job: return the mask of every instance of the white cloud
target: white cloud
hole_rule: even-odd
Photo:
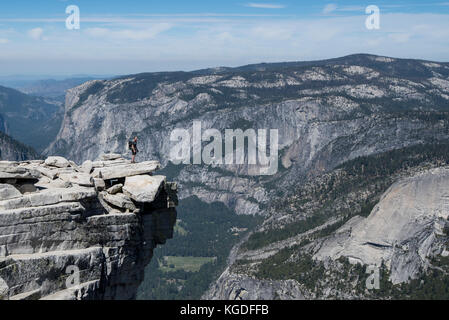
[[[144,29],[128,29],[116,30],[105,28],[92,28],[86,29],[86,34],[93,37],[97,37],[114,39],[123,40],[146,40],[155,38],[159,34],[172,28],[174,25],[167,23],[159,23],[161,24],[156,24]]]
[[[109,29],[105,28],[89,28],[85,31],[89,36],[96,37],[103,37],[111,34],[111,32]]]
[[[47,68],[58,70],[52,63],[59,59],[63,70],[70,68],[83,73],[128,73],[169,70],[189,70],[222,65],[235,66],[251,63],[302,60],[312,60],[335,57],[362,52],[397,57],[419,58],[445,61],[449,60],[449,20],[447,14],[406,14],[390,13],[382,15],[381,30],[372,31],[365,28],[366,14],[362,13],[349,16],[343,15],[315,16],[308,18],[275,17],[271,19],[238,17],[226,21],[185,23],[177,22],[165,24],[154,22],[143,24],[107,23],[94,25],[88,29],[82,29],[80,33],[45,28],[44,36],[49,36],[58,41],[46,41],[37,46],[31,41],[22,42],[20,35],[0,31],[0,38],[12,40],[8,45],[1,46],[0,55],[0,66],[12,73],[25,68],[24,64],[10,62],[20,59],[24,61],[43,62],[26,65],[32,70],[41,69],[48,60]],[[334,12],[339,12],[342,7],[338,7]],[[69,45],[61,45],[62,41]],[[78,61],[86,61],[85,65]]]
[[[42,28],[35,28],[28,31],[29,38],[30,37],[35,40],[41,40],[43,39],[43,35],[44,31]]]
[[[0,44],[5,44],[9,42],[9,40],[5,38],[0,38]]]
[[[260,37],[269,40],[286,40],[291,39],[295,31],[293,27],[284,25],[274,24],[268,25],[262,25],[254,27],[250,31],[254,37]]]
[[[335,11],[338,7],[336,4],[330,3],[332,4],[328,4],[323,8],[322,13],[327,15],[328,14],[329,14]]]
[[[281,9],[285,8],[285,5],[280,4],[276,4],[260,3],[249,3],[245,5],[248,7],[254,8],[271,9]]]
[[[339,7],[338,10],[338,11],[347,12],[365,12],[366,7],[360,6],[347,6],[343,7]]]
[[[409,33],[395,33],[388,35],[388,38],[394,41],[399,43],[403,43],[408,42],[410,38],[412,35]]]
[[[190,14],[144,14],[126,15],[114,16],[110,15],[100,16],[92,16],[84,15],[82,21],[85,23],[108,24],[146,24],[166,22],[167,23],[205,23],[232,22],[231,18],[246,18],[269,17],[279,17],[279,15],[271,13],[255,14],[248,14],[204,13],[192,13]],[[0,23],[65,23],[66,19],[62,18],[4,18],[0,17]],[[285,6],[277,5],[279,9]]]

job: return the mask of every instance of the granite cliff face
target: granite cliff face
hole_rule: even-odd
[[[271,241],[254,249],[236,247],[228,267],[205,295],[203,299],[323,299],[408,298],[426,282],[430,283],[434,277],[444,287],[447,283],[447,258],[449,254],[449,221],[448,192],[449,170],[447,166],[430,169],[419,167],[406,174],[411,176],[401,178],[385,191],[367,217],[359,215],[357,205],[350,206],[343,217],[339,215],[327,217],[324,221],[301,231],[299,224],[297,232],[285,237],[285,240]],[[366,289],[364,275],[367,267],[382,268],[382,293],[378,296]],[[335,213],[340,211],[341,199],[334,199]],[[417,287],[412,290],[408,287],[413,279],[419,279]],[[370,192],[366,189],[357,194],[358,199]],[[441,273],[425,278],[427,274],[436,270]],[[267,221],[262,229],[269,229]],[[269,238],[270,232],[263,235]]]
[[[344,162],[357,157],[386,151],[420,143],[444,139],[449,136],[447,114],[443,112],[449,104],[449,68],[447,64],[413,60],[405,60],[366,55],[355,55],[331,60],[302,63],[266,64],[230,69],[213,69],[190,72],[159,73],[132,75],[105,81],[91,81],[70,90],[67,95],[65,115],[61,129],[55,141],[47,150],[47,154],[57,154],[80,161],[96,157],[103,152],[125,153],[127,149],[126,140],[137,134],[140,138],[139,146],[142,158],[158,159],[164,167],[168,164],[170,152],[170,134],[175,127],[191,130],[193,121],[201,121],[203,130],[214,128],[223,133],[225,129],[279,129],[279,173],[274,177],[262,179],[252,174],[258,170],[248,165],[206,166],[177,166],[171,169],[182,187],[181,199],[194,194],[206,202],[221,201],[239,214],[266,214],[264,208],[274,192],[280,189],[286,190],[300,179],[305,180],[329,170]],[[245,192],[235,186],[244,186]]]
[[[44,161],[0,162],[0,299],[14,300],[29,299],[133,299],[144,275],[144,267],[149,263],[155,247],[173,236],[173,228],[176,220],[177,184],[166,182],[165,177],[151,175],[161,166],[155,161],[133,164],[117,155],[107,154],[97,161],[86,161],[80,166],[61,157],[50,157]]]
[[[320,260],[337,260],[342,256],[350,259],[351,263],[359,263],[365,265],[380,265],[383,261],[391,272],[390,279],[393,284],[402,283],[417,277],[431,265],[431,257],[442,254],[445,256],[449,255],[445,245],[446,236],[444,232],[445,228],[448,224],[449,210],[449,168],[437,168],[397,182],[390,187],[367,218],[356,216],[339,229],[335,233],[320,244],[320,248],[313,258]]]
[[[0,161],[7,161],[5,160],[14,161],[20,161],[34,159],[38,159],[38,154],[31,148],[13,139],[7,135],[0,131]],[[1,121],[1,115],[0,117],[0,123]]]

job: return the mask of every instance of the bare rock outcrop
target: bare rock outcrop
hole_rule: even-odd
[[[380,266],[383,261],[391,271],[390,279],[394,284],[405,282],[418,276],[421,270],[426,270],[429,265],[429,259],[438,254],[442,254],[445,249],[445,244],[440,239],[444,234],[445,227],[448,223],[449,211],[449,168],[437,168],[397,182],[389,188],[367,218],[356,216],[320,244],[320,248],[313,257],[323,261],[329,258],[335,260],[343,256],[349,259],[350,263],[359,263],[365,265],[375,265]]]
[[[0,299],[13,300],[36,299],[64,300],[69,299],[133,299],[144,276],[144,268],[151,260],[154,248],[173,236],[173,228],[176,221],[177,185],[157,178],[150,187],[144,185],[151,193],[150,197],[133,197],[123,193],[122,187],[128,177],[153,180],[151,174],[160,167],[157,162],[133,164],[117,155],[105,155],[98,161],[84,163],[81,167],[61,157],[51,157],[44,161],[0,162]]]

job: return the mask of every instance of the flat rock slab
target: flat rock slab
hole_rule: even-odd
[[[41,173],[36,170],[20,167],[4,167],[6,168],[1,168],[0,175],[0,179],[39,179],[41,175]]]
[[[61,168],[66,168],[70,166],[70,164],[68,160],[62,157],[54,156],[50,157],[45,160],[45,165],[50,166]]]
[[[11,161],[0,161],[0,167],[6,167],[15,166],[19,165],[19,162]]]
[[[58,171],[53,169],[46,168],[41,166],[36,166],[35,169],[43,175],[51,179],[52,180],[56,178],[58,174]]]
[[[43,189],[49,189],[68,188],[72,185],[68,182],[60,179],[50,180],[50,179],[46,177],[42,177],[35,185],[35,187]]]
[[[73,184],[77,184],[81,186],[85,186],[90,187],[94,185],[90,175],[85,173],[79,172],[78,173],[66,174],[60,174],[59,177],[61,180],[69,182]]]
[[[122,159],[118,159],[114,160],[106,161],[100,160],[92,162],[93,169],[94,168],[113,167],[113,166],[129,164],[132,164],[130,160]]]
[[[94,188],[76,187],[61,189],[56,188],[43,190],[43,191],[25,195],[19,198],[4,200],[0,201],[0,210],[10,210],[22,208],[46,206],[63,202],[73,202],[89,198],[93,198],[97,196],[96,192]]]
[[[145,174],[149,174],[159,169],[160,169],[160,163],[157,161],[150,161],[146,162],[132,164],[127,164],[119,165],[112,167],[96,168],[92,174],[93,178],[101,178],[105,180],[115,179],[128,177],[141,175]]]
[[[6,184],[0,184],[0,199],[3,200],[11,199],[21,197],[22,195],[19,190],[18,190],[14,187],[12,185]]]
[[[101,159],[105,161],[115,160],[123,158],[122,157],[122,155],[118,154],[105,154],[101,156]]]
[[[141,175],[137,176],[127,177],[123,188],[123,192],[130,197],[135,201],[141,203],[150,203],[154,201],[158,194],[161,189],[165,186],[166,178],[165,176],[157,176]]]
[[[35,164],[40,165],[44,164],[45,160],[29,160],[21,162],[21,164],[26,163],[31,164]]]

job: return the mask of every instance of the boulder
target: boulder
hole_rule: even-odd
[[[114,208],[106,201],[105,201],[104,197],[106,193],[107,192],[100,192],[98,195],[98,199],[100,203],[105,210],[108,214],[116,214],[121,213],[120,211]]]
[[[101,191],[105,189],[106,185],[104,180],[99,178],[92,178],[95,189],[100,191],[101,189]]]
[[[89,174],[91,173],[93,168],[93,164],[92,161],[88,160],[86,161],[82,164],[81,168],[80,168],[82,172]]]
[[[118,194],[116,193],[122,192],[123,185],[122,184],[118,184],[113,186],[107,190],[108,193],[113,195],[114,194]]]
[[[110,167],[96,168],[92,174],[93,178],[102,178],[106,180],[122,178],[140,175],[149,174],[159,169],[160,169],[160,163],[157,161],[150,161],[146,162],[132,164],[123,164]]]
[[[48,157],[45,161],[45,165],[55,167],[62,168],[66,168],[70,166],[70,164],[68,160],[62,157],[56,156],[51,156],[53,157]]]
[[[21,197],[22,195],[19,190],[16,189],[16,188],[11,185],[7,184],[0,184],[0,199],[4,200],[16,198]]]
[[[136,207],[129,197],[123,194],[122,193],[113,195],[108,193],[104,193],[103,195],[103,199],[110,204],[119,208],[124,209],[128,209],[132,211],[136,210]]]
[[[149,203],[153,202],[159,193],[161,189],[165,186],[166,180],[166,176],[158,176],[141,175],[137,176],[126,177],[125,184],[123,187],[123,192],[130,197],[135,201],[141,203]]]

